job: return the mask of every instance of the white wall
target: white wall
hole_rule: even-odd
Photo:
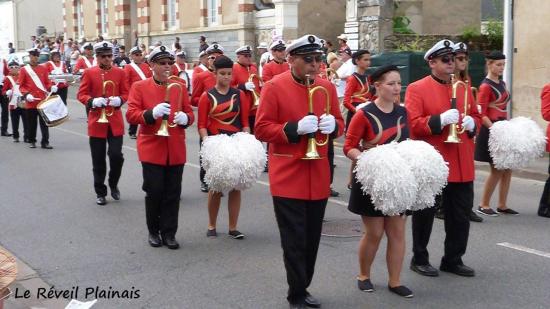
[[[12,2],[0,2],[0,57],[3,59],[8,52],[8,42],[14,42],[14,28],[13,17]]]
[[[14,42],[18,50],[30,48],[30,35],[36,35],[36,30],[38,26],[45,26],[49,35],[54,35],[54,33],[61,34],[63,33],[63,17],[62,12],[63,0],[17,0],[15,5],[16,19],[16,32],[17,42]]]

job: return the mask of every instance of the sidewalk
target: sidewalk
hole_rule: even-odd
[[[533,162],[527,167],[521,169],[513,170],[513,177],[515,177],[540,181],[546,181],[548,177],[548,173],[549,159],[548,152],[543,157],[538,159]],[[488,163],[480,162],[475,162],[476,171],[482,171],[489,172],[490,168]]]

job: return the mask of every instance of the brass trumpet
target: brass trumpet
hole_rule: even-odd
[[[100,117],[97,121],[99,123],[109,123],[108,117],[112,116],[114,112],[112,109],[110,113],[107,113],[106,108],[108,107],[102,107]],[[103,82],[102,87],[102,96],[107,99],[106,91],[107,85],[111,85],[111,86],[113,90],[113,94],[116,87],[116,85],[113,81],[109,80],[107,80]]]
[[[254,98],[253,106],[255,107],[259,106],[260,99],[260,95],[256,89],[255,89],[252,91],[253,95],[253,100]],[[258,80],[258,84],[261,88],[261,84],[262,82],[258,75],[254,74],[250,74],[248,80],[248,82],[253,82],[255,78],[256,79]]]
[[[172,104],[170,101],[170,89],[174,87],[178,88],[178,98],[177,107],[178,105],[177,111],[181,111],[181,101],[183,92],[183,88],[181,84],[178,82],[173,82],[175,83],[170,83],[166,88],[165,98],[165,102],[169,103],[172,110]],[[157,136],[170,136],[169,132],[168,131],[168,127],[175,127],[178,125],[175,123],[168,124],[169,115],[163,115],[162,121],[160,127],[156,133]]]
[[[325,95],[326,101],[326,105],[325,114],[330,114],[330,97],[327,89],[321,86],[311,87],[310,76],[309,74],[306,74],[306,86],[308,90],[308,115],[314,115],[313,102],[313,98],[316,91],[322,91]],[[308,133],[308,142],[306,152],[302,159],[308,160],[321,159],[321,158],[317,150],[317,146],[323,146],[327,144],[329,139],[328,133],[324,142],[318,142],[315,137],[315,133]]]
[[[452,90],[451,109],[457,109],[457,91],[459,86],[462,86],[464,89],[464,113],[462,114],[462,118],[468,114],[468,94],[469,86],[468,80],[464,81],[457,80],[454,74],[451,74]],[[448,143],[461,143],[461,138],[457,135],[465,132],[465,128],[458,128],[458,124],[450,124],[448,137],[445,142]]]

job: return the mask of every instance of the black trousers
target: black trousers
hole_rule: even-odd
[[[9,114],[9,102],[7,97],[3,95],[0,94],[0,103],[1,111],[0,120],[1,126],[0,124],[1,133],[6,133],[8,132]]]
[[[543,216],[550,217],[550,163],[548,169],[549,176],[547,180],[546,181],[542,195],[539,203],[538,214],[539,216]]]
[[[54,94],[59,95],[60,99],[61,98],[65,105],[67,105],[67,99],[68,91],[68,87],[64,87],[66,88],[59,88],[57,92]]]
[[[138,125],[129,125],[128,134],[131,135],[136,135],[137,133]]]
[[[145,199],[146,221],[149,233],[154,234],[160,234],[164,237],[174,237],[178,227],[178,220],[179,206],[181,191],[182,176],[184,165],[170,166],[164,166],[142,162],[143,176],[143,184],[142,188],[146,195]]]
[[[329,137],[328,146],[328,151],[327,155],[329,164],[330,174],[330,184],[334,183],[333,182],[334,174],[334,139]]]
[[[254,114],[253,116],[249,116],[249,121],[250,133],[253,134],[254,134],[254,130],[256,117]]]
[[[23,127],[23,134],[24,140],[28,139],[27,132],[27,127],[26,118],[24,114],[24,110],[18,107],[16,108],[10,111],[10,112],[12,127],[13,138],[15,139],[20,137],[19,132],[19,121],[21,120]]]
[[[457,183],[450,182],[444,189],[440,197],[436,198],[436,204],[440,199],[444,214],[444,222],[446,235],[444,249],[444,255],[440,263],[447,266],[463,265],[462,258],[466,251],[470,226],[469,215],[473,206],[473,182]],[[425,265],[429,264],[429,256],[427,248],[432,229],[436,207],[414,212],[412,221],[413,245],[413,258],[412,263],[419,265]]]
[[[28,138],[29,142],[33,143],[37,143],[37,127],[39,122],[41,134],[41,144],[44,145],[49,143],[49,131],[48,127],[36,109],[25,109],[26,117],[27,118]]]
[[[98,197],[107,195],[107,186],[104,184],[107,172],[106,155],[109,156],[110,169],[108,183],[110,188],[117,188],[121,173],[124,160],[122,152],[123,138],[122,136],[114,137],[109,129],[107,138],[90,137],[89,140],[91,152],[93,169],[95,191]]]
[[[291,303],[295,303],[303,301],[307,294],[306,290],[311,283],[313,277],[316,260],[321,234],[322,226],[327,200],[327,199],[312,201],[286,198],[273,196],[273,200],[275,213],[280,234],[288,285],[289,285],[287,300]]]

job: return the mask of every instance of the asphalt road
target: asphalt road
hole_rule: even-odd
[[[73,99],[70,103],[71,120],[58,128],[51,129],[51,143],[55,150],[30,149],[24,143],[14,144],[9,137],[0,140],[0,243],[33,269],[42,280],[60,290],[68,290],[79,286],[79,299],[84,300],[84,289],[98,286],[102,289],[139,291],[140,297],[136,299],[100,299],[93,308],[286,308],[286,281],[278,233],[265,173],[257,185],[243,194],[239,230],[246,234],[246,240],[231,240],[223,234],[227,231],[227,201],[223,199],[219,218],[217,239],[206,239],[205,234],[207,225],[206,194],[199,191],[198,168],[198,137],[195,126],[189,129],[187,139],[188,163],[184,169],[183,189],[177,238],[183,248],[175,251],[147,246],[141,170],[135,149],[135,141],[125,138],[123,174],[119,186],[123,200],[100,207],[95,204],[90,157],[83,107]],[[409,219],[407,233],[407,253],[401,280],[415,292],[415,298],[403,299],[388,292],[385,259],[385,239],[381,245],[373,269],[372,280],[377,290],[373,293],[361,293],[356,287],[358,237],[322,237],[315,276],[309,291],[321,300],[324,308],[548,308],[550,303],[550,233],[548,220],[535,215],[543,184],[539,181],[514,178],[508,205],[519,211],[521,216],[488,218],[482,224],[472,224],[468,251],[464,258],[465,263],[477,270],[476,278],[464,278],[445,273],[437,278],[422,277],[408,269],[412,245]],[[326,220],[358,220],[346,208],[348,193],[346,189],[349,162],[337,147],[335,187],[342,195],[329,201]],[[437,267],[442,256],[444,233],[442,221],[436,220],[430,244],[431,262]],[[48,305],[35,299],[12,299],[8,303],[7,309],[28,307],[55,308],[69,300],[58,300],[57,305]],[[478,171],[475,185],[477,205],[486,173]],[[537,250],[539,254],[505,247],[500,242]]]

